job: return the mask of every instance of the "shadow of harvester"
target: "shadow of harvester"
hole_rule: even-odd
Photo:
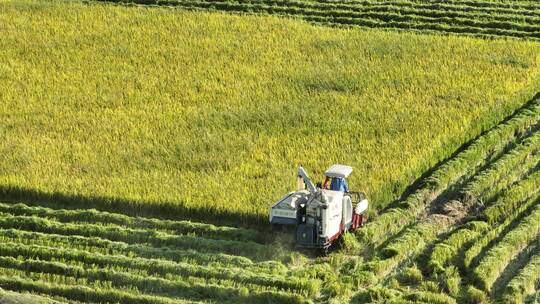
[[[47,192],[15,186],[7,185],[0,185],[0,201],[9,202],[19,202],[31,206],[45,206],[60,209],[98,209],[96,210],[120,213],[132,216],[153,217],[163,219],[197,221],[217,225],[252,228],[259,230],[266,230],[270,228],[269,225],[260,225],[267,222],[267,218],[264,216],[245,213],[237,213],[224,210],[218,210],[214,208],[186,206],[181,202],[165,202],[135,201],[122,198],[99,196],[89,196],[75,195],[57,192]]]

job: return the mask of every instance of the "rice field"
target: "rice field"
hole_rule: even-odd
[[[540,45],[529,32],[520,39],[488,39],[426,31],[390,31],[377,29],[339,28],[310,24],[310,20],[193,11],[151,6],[134,6],[68,1],[0,0],[0,235],[0,303],[519,303],[534,303],[540,298]],[[296,166],[301,163],[316,181],[330,163],[352,164],[351,189],[366,191],[372,204],[367,225],[345,236],[327,257],[294,248],[290,232],[270,232],[267,217],[269,205],[294,187]],[[471,18],[483,23],[484,14],[493,13],[494,18],[509,18],[503,12],[535,21],[535,1],[460,1],[430,2],[431,9],[459,8]],[[283,5],[295,12],[319,10],[334,14],[327,6],[370,14],[403,7],[418,13],[428,8],[428,1],[300,2],[272,2],[273,14]],[[147,3],[209,9],[183,1]],[[225,2],[243,10],[268,3]],[[214,3],[210,10],[235,11]]]
[[[534,303],[538,290],[538,255],[540,251],[540,154],[536,139],[540,131],[540,94],[518,111],[465,146],[423,178],[421,186],[353,234],[346,235],[340,248],[327,256],[317,257],[311,253],[294,251],[286,233],[271,233],[261,229],[219,226],[205,223],[134,216],[86,208],[63,209],[51,201],[35,201],[17,202],[10,200],[0,203],[0,288],[21,293],[20,297],[8,291],[0,294],[8,299],[25,299],[20,303],[31,303],[51,297],[51,303],[341,303],[489,303]],[[486,180],[493,180],[490,187],[483,187]]]
[[[408,185],[463,144],[509,114],[531,97],[538,86],[540,46],[533,41],[481,40],[476,38],[326,28],[273,17],[236,16],[146,7],[127,7],[69,2],[2,1],[0,58],[2,83],[0,162],[0,188],[5,197],[46,199],[75,207],[104,208],[110,211],[206,221],[210,218],[228,225],[236,224],[239,215],[246,224],[266,219],[268,205],[294,187],[295,166],[302,163],[316,180],[331,163],[348,163],[356,169],[351,178],[352,187],[370,194],[373,215],[399,197]]]

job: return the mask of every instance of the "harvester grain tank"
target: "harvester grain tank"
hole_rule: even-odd
[[[364,214],[368,207],[368,202],[365,193],[349,191],[346,179],[353,171],[353,167],[336,164],[330,167],[325,173],[325,179],[323,183],[314,184],[302,166],[298,167],[298,190],[287,194],[270,208],[270,223],[277,226],[283,225],[294,227],[297,245],[303,247],[327,249],[342,235],[347,232],[358,228],[363,225],[365,218]]]

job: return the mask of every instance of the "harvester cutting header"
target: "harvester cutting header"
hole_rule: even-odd
[[[298,190],[288,194],[272,206],[270,210],[270,223],[274,225],[287,225],[296,227],[296,242],[298,246],[315,248],[328,249],[334,241],[347,231],[356,229],[362,226],[365,220],[364,213],[369,206],[364,192],[353,192],[349,191],[346,179],[353,171],[353,167],[336,164],[326,170],[324,183],[315,185],[313,183],[302,166],[298,167]]]

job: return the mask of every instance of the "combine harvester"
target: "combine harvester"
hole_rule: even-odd
[[[292,226],[296,229],[295,240],[298,247],[319,248],[326,253],[332,244],[347,231],[356,229],[362,226],[365,220],[364,213],[369,206],[364,192],[349,192],[346,179],[354,169],[349,166],[334,164],[325,173],[325,180],[323,184],[319,183],[315,186],[301,165],[298,169],[298,190],[288,194],[272,206],[270,210],[270,223],[276,226]]]

